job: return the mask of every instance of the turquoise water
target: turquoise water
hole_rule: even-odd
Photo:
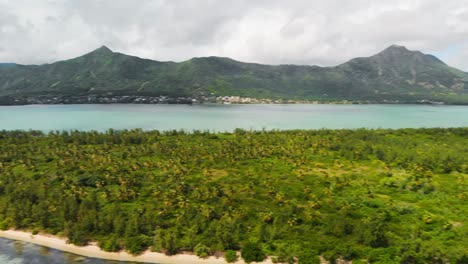
[[[0,106],[0,129],[10,130],[15,129],[32,129],[45,131],[70,129],[103,131],[110,128],[121,129],[141,128],[145,130],[156,129],[160,130],[183,129],[190,130],[231,131],[236,128],[253,129],[313,129],[328,128],[332,129],[343,128],[407,128],[430,127],[468,127],[468,106],[397,105],[193,105],[116,105],[39,105],[17,106]]]
[[[27,243],[0,238],[0,263],[3,264],[124,264],[131,264],[135,262],[124,262],[103,260],[90,258],[86,258],[76,255]]]

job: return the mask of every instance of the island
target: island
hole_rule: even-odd
[[[156,104],[165,103],[188,104],[221,103],[374,103],[468,104],[468,73],[449,66],[434,56],[417,51],[412,51],[402,46],[393,45],[370,57],[356,58],[334,67],[324,67],[305,65],[265,65],[254,63],[246,63],[223,57],[209,57],[195,58],[181,62],[164,62],[140,58],[112,51],[104,46],[77,58],[48,64],[38,65],[0,64],[0,105],[45,104],[85,104],[134,103]]]

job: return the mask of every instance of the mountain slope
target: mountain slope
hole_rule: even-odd
[[[380,53],[367,58],[357,58],[337,67],[343,69],[346,76],[351,76],[353,83],[357,81],[361,85],[373,89],[376,94],[391,95],[399,94],[406,95],[426,95],[441,96],[453,94],[466,94],[467,90],[467,74],[454,68],[448,66],[437,58],[431,55],[426,55],[418,51],[410,51],[403,47],[393,45]]]
[[[434,56],[424,54],[418,51],[409,51],[404,47],[394,45],[375,55],[365,58],[356,58],[335,67],[280,65],[274,66],[240,62],[228,58],[216,57],[195,58],[181,63],[154,61],[114,52],[104,46],[80,57],[45,65],[17,65],[13,67],[0,67],[0,96],[14,98],[41,96],[138,95],[153,96],[196,96],[209,93],[216,95],[235,95],[260,98],[306,99],[317,100],[368,100],[372,101],[395,100],[406,102],[415,102],[419,100],[436,100],[451,103],[468,103],[468,74],[448,66]]]

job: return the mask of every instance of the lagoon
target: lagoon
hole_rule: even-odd
[[[152,105],[130,104],[85,104],[83,105],[37,105],[15,106],[0,106],[0,130],[32,129],[44,131],[61,130],[104,131],[111,128],[116,129],[170,130],[177,129],[192,130],[231,131],[237,128],[257,130],[266,129],[300,129],[385,128],[395,129],[400,128],[439,127],[468,127],[468,106],[398,105],[337,105],[325,104],[321,105],[303,104],[275,105]]]

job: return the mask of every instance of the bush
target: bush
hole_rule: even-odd
[[[346,260],[352,260],[360,258],[362,255],[360,248],[351,246],[352,245],[345,245],[338,247],[334,250],[340,253],[338,254]]]
[[[329,261],[330,264],[335,264],[338,258],[339,258],[339,254],[333,250],[328,250],[330,251],[327,251],[322,254],[325,259]]]
[[[152,240],[148,237],[144,235],[138,235],[140,236],[135,236],[127,238],[125,242],[125,247],[128,252],[133,255],[137,255],[143,252],[149,245],[151,241]]]
[[[455,261],[456,264],[468,264],[468,255],[464,255],[462,256]]]
[[[298,259],[299,257],[298,264],[320,264],[320,259],[318,255],[317,251],[313,250],[305,250],[299,254]]]
[[[202,258],[205,258],[209,256],[210,254],[210,249],[205,245],[201,243],[199,243],[194,247],[194,251],[196,255]]]
[[[116,238],[115,237],[111,237],[111,238],[104,239],[98,242],[100,243],[98,244],[101,249],[107,252],[116,252],[120,250],[121,248]]]
[[[353,260],[352,263],[355,264],[368,264],[369,262],[367,260],[363,259],[356,259],[358,260]]]
[[[266,257],[265,253],[262,250],[256,243],[248,242],[246,243],[245,243],[241,249],[241,255],[245,262],[249,263],[252,262],[259,262],[263,261]]]
[[[385,248],[373,249],[368,252],[368,258],[370,263],[382,263],[380,264],[387,263],[400,263],[397,250],[396,249],[392,247],[387,247],[389,248]],[[412,259],[412,255],[410,252],[408,259]]]
[[[226,262],[231,263],[236,262],[238,259],[237,252],[233,250],[228,250],[225,252],[225,256]]]
[[[76,228],[70,232],[68,236],[68,241],[66,242],[73,244],[77,246],[85,246],[87,245],[89,241],[85,234],[81,229],[77,228]]]
[[[168,231],[160,230],[157,233],[156,244],[154,245],[154,249],[159,250],[164,250],[166,255],[174,255],[178,253],[178,243],[176,235],[172,232]]]
[[[13,227],[14,226],[14,222],[11,218],[8,218],[4,219],[4,220],[0,222],[0,230],[7,230]]]
[[[276,263],[295,263],[295,259],[293,255],[289,254],[288,255],[284,254],[281,254],[275,258],[273,262]]]

